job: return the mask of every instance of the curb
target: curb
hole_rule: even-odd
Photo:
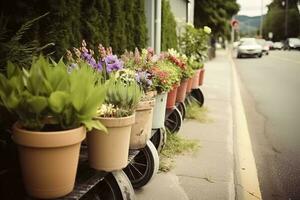
[[[262,199],[258,178],[257,171],[250,138],[245,112],[243,104],[239,86],[239,79],[237,73],[235,64],[232,58],[231,50],[229,50],[228,58],[231,63],[232,67],[233,87],[233,132],[234,150],[235,156],[234,160],[235,168],[235,187],[236,197],[235,199],[239,200],[258,199]]]

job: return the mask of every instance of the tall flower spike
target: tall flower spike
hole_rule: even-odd
[[[136,46],[134,56],[135,58],[134,59],[136,63],[139,63],[140,59],[140,53],[137,47]]]
[[[73,62],[74,59],[73,58],[72,52],[70,50],[66,50],[66,57],[69,62]]]
[[[101,60],[104,60],[107,54],[106,55],[106,51],[105,48],[101,45],[103,44],[99,44],[98,46],[98,50]]]
[[[87,45],[85,41],[86,40],[82,40],[82,45],[81,43],[82,47],[86,47]]]
[[[75,54],[77,58],[80,58],[81,57],[81,53],[80,50],[74,47],[73,49]]]
[[[107,55],[112,55],[113,54],[112,51],[112,47],[108,47],[107,50]]]

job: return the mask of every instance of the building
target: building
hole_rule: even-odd
[[[149,46],[154,48],[156,53],[159,53],[161,49],[161,22],[162,12],[161,14],[162,8],[162,0],[146,0],[145,3],[145,12],[147,21],[148,35],[149,40],[148,41],[148,46]],[[194,0],[169,0],[171,8],[177,22],[177,30],[179,35],[181,31],[182,33],[182,27],[187,23],[189,23],[193,24],[194,14]]]

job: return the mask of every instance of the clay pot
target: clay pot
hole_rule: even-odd
[[[153,109],[153,113],[152,128],[155,129],[159,129],[164,127],[165,117],[166,107],[167,97],[167,93],[160,93],[162,94],[158,94],[155,98],[155,104]]]
[[[128,159],[129,145],[131,130],[132,126],[135,121],[135,115],[131,115],[131,116],[119,118],[108,118],[100,117],[96,118],[108,129],[108,133],[95,129],[87,134],[88,149],[88,153],[89,163],[90,167],[95,169],[110,172],[115,170],[119,170],[127,166]]]
[[[188,79],[184,79],[186,80],[183,80],[177,90],[176,102],[184,102],[186,96],[186,92],[188,83]]]
[[[194,71],[196,72],[195,73],[193,77],[192,89],[194,89],[198,88],[199,84],[199,75],[201,70],[199,69]]]
[[[57,198],[63,196],[64,196],[72,191],[74,186],[78,162],[81,143],[86,136],[86,131],[83,126],[73,129],[61,131],[47,132],[30,131],[23,129],[17,122],[13,128],[13,133],[12,138],[17,145],[18,143],[18,148],[20,163],[23,179],[25,189],[30,196],[41,199]]]
[[[172,87],[174,88],[169,92],[168,91],[167,103],[166,107],[167,109],[171,109],[174,108],[176,100],[177,92],[178,85],[177,87],[177,85]]]
[[[187,94],[191,92],[193,80],[193,77],[189,78],[188,80],[186,92]]]
[[[155,103],[155,99],[153,99],[149,101],[141,101],[138,105],[136,111],[135,123],[132,127],[130,139],[130,144],[129,148],[132,149],[140,149],[145,147],[148,140],[149,140],[151,136],[151,132],[153,113],[153,108]]]
[[[202,68],[199,75],[199,86],[203,85],[204,78],[205,70],[206,69]]]

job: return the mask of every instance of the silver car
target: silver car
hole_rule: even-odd
[[[255,38],[245,38],[241,40],[239,46],[238,44],[237,53],[237,58],[240,58],[244,56],[253,56],[262,57],[262,46],[258,44]]]

